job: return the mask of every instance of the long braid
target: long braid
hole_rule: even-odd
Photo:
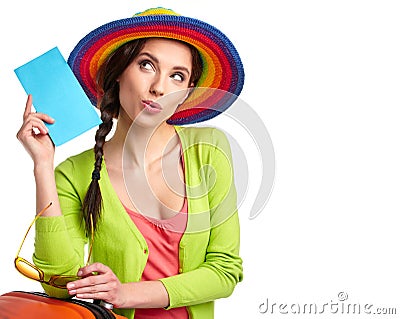
[[[102,206],[102,197],[100,188],[99,184],[100,174],[103,158],[103,148],[105,141],[106,136],[108,135],[112,128],[113,124],[113,117],[110,113],[105,110],[101,111],[101,118],[103,122],[100,124],[99,128],[96,132],[95,139],[94,154],[95,152],[95,160],[94,169],[92,173],[92,179],[85,197],[83,204],[83,214],[85,222],[85,226],[87,234],[90,234],[91,226],[90,215],[92,215],[93,221],[93,226],[95,230],[99,219]]]

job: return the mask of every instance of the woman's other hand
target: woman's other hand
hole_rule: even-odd
[[[77,275],[84,278],[67,284],[67,288],[70,295],[76,295],[77,298],[88,299],[102,300],[111,304],[118,308],[123,307],[125,300],[123,290],[123,286],[117,277],[110,268],[101,263],[93,263],[93,264],[80,268]]]
[[[55,147],[48,134],[48,130],[44,122],[51,124],[54,123],[54,119],[45,114],[41,113],[32,112],[32,96],[28,94],[25,110],[23,116],[23,123],[17,134],[17,138],[23,145],[32,158],[35,164],[48,162],[52,165],[53,163]]]

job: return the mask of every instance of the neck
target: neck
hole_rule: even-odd
[[[164,122],[157,127],[146,127],[138,125],[134,123],[125,123],[124,121],[118,122],[116,130],[114,135],[107,144],[107,157],[111,159],[111,155],[116,160],[123,158],[124,166],[146,167],[159,160],[167,153],[175,147],[178,141],[178,137],[173,126]]]

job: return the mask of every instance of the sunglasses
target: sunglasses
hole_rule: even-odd
[[[25,235],[17,253],[16,257],[14,261],[15,267],[21,274],[28,278],[32,279],[41,283],[44,283],[54,287],[61,288],[66,288],[67,283],[83,278],[78,276],[64,275],[52,275],[49,280],[45,280],[45,275],[43,271],[39,268],[25,259],[19,256],[20,252],[28,234],[31,228],[36,221],[52,204],[51,202],[39,212],[31,223]],[[86,265],[90,264],[89,263],[92,251],[94,236],[92,215],[90,215],[91,225],[91,242],[88,254]]]

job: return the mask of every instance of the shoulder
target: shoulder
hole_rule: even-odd
[[[231,148],[229,140],[226,133],[221,129],[213,127],[178,127],[177,131],[181,139],[182,146],[186,153],[192,160],[195,158],[200,158],[199,160],[203,162],[218,161],[221,157],[231,159]]]
[[[94,160],[94,154],[93,149],[90,149],[75,155],[69,157],[59,164],[55,169],[55,177],[57,188],[59,194],[68,194],[77,193],[82,201],[84,197],[91,179],[91,174],[93,170]]]
[[[85,170],[85,168],[91,169],[93,168],[94,160],[94,154],[93,149],[88,149],[78,154],[70,156],[62,162],[56,167],[56,171],[69,171],[78,169],[80,171]]]
[[[225,143],[227,142],[227,138],[225,132],[218,128],[209,126],[199,127],[190,126],[186,127],[181,126],[177,126],[176,129],[181,138],[190,143],[195,142],[206,142],[214,144]]]

